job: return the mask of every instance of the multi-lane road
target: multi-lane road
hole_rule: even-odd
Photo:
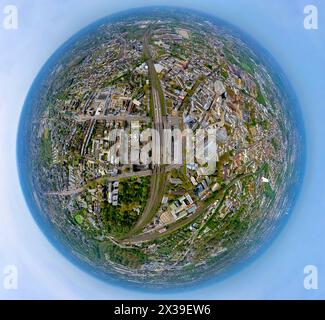
[[[155,68],[154,61],[150,49],[149,41],[150,39],[150,26],[146,31],[144,36],[143,43],[144,54],[147,60],[148,70],[151,87],[151,110],[153,127],[159,134],[158,136],[154,136],[152,142],[159,151],[154,159],[154,163],[152,163],[153,171],[150,188],[150,192],[146,206],[143,213],[139,219],[135,227],[130,232],[129,236],[133,235],[140,231],[145,225],[151,221],[160,205],[167,182],[167,178],[166,167],[163,163],[163,152],[162,147],[164,144],[162,140],[163,138],[163,131],[166,121],[166,116],[165,118],[166,110],[165,101],[159,78]]]
[[[85,185],[78,188],[67,190],[50,192],[46,193],[46,195],[51,196],[70,196],[78,194],[83,192],[86,190],[90,183],[95,183],[95,182],[104,180],[109,182],[113,182],[137,177],[145,177],[152,176],[153,173],[152,170],[143,170],[143,171],[123,173],[115,176],[108,175],[104,175],[92,180],[88,181]]]
[[[161,226],[152,230],[148,232],[136,235],[132,237],[123,243],[130,244],[137,244],[149,241],[152,241],[158,238],[168,235],[181,228],[194,222],[203,212],[207,212],[212,205],[208,203],[204,203],[199,206],[197,212],[193,214],[177,221],[169,225],[167,231],[162,233],[158,232],[165,226]],[[263,167],[255,173],[251,173],[239,175],[232,180],[224,189],[219,191],[218,195],[215,199],[219,199],[218,205],[214,212],[217,212],[221,206],[224,200],[226,195],[231,187],[235,185],[237,181],[253,176],[257,176],[261,174],[263,170]],[[208,220],[203,224],[205,225]]]
[[[137,121],[142,122],[149,123],[152,121],[150,117],[148,117],[141,115],[113,115],[110,114],[106,115],[93,115],[95,116],[87,115],[78,115],[74,117],[75,122],[80,122],[80,123],[89,121],[90,120],[94,120],[99,121],[97,120],[112,121],[126,121],[130,122]]]

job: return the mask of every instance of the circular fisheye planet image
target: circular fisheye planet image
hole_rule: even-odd
[[[53,54],[37,76],[26,99],[20,121],[17,144],[17,158],[21,184],[29,209],[40,228],[59,251],[84,270],[107,281],[149,288],[171,288],[195,285],[209,279],[220,279],[240,269],[265,249],[283,227],[294,207],[304,173],[304,132],[299,106],[291,87],[281,69],[267,52],[241,31],[221,20],[192,10],[163,7],[153,7],[126,11],[100,20],[79,32]]]

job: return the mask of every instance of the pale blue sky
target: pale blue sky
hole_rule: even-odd
[[[286,73],[297,94],[301,104],[306,127],[308,154],[305,183],[295,211],[286,227],[268,250],[247,268],[222,282],[180,294],[154,295],[111,286],[86,274],[73,265],[54,249],[36,225],[27,208],[20,189],[16,166],[16,135],[19,116],[24,100],[33,80],[44,63],[64,41],[88,24],[111,13],[130,8],[156,4],[167,4],[174,5],[176,1],[112,0],[19,0],[0,0],[0,22],[4,6],[10,4],[17,5],[19,10],[19,30],[7,31],[0,26],[0,170],[0,298],[97,298],[101,299],[152,298],[198,299],[263,298],[325,298],[325,259],[324,255],[325,201],[324,139],[325,135],[324,93],[325,51],[325,2],[321,0],[316,1],[302,0],[222,0],[207,1],[187,0],[177,1],[177,5],[194,8],[213,14],[235,25],[254,38],[271,53]],[[2,287],[2,269],[9,264],[17,265],[19,272],[19,290],[6,292]],[[317,4],[319,12],[319,30],[308,31],[303,28],[303,7],[309,4]],[[303,288],[303,267],[309,264],[315,264],[319,270],[319,290],[309,291]]]

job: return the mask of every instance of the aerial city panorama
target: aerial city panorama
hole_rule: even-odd
[[[177,287],[196,283],[201,280],[222,277],[258,254],[279,230],[284,217],[290,213],[295,200],[295,189],[299,182],[298,166],[301,152],[301,136],[295,116],[293,102],[285,79],[273,65],[268,54],[230,25],[191,10],[166,8],[148,8],[130,11],[104,19],[83,30],[72,38],[51,57],[35,81],[25,105],[20,125],[20,174],[25,195],[35,218],[46,234],[68,258],[103,279],[154,288]]]

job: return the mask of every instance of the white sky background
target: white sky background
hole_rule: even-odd
[[[24,100],[33,80],[44,63],[59,46],[83,27],[103,16],[125,9],[155,4],[175,4],[175,1],[56,0],[0,0],[0,22],[3,17],[3,8],[10,4],[17,5],[19,12],[19,29],[15,31],[5,31],[0,23],[0,208],[0,298],[13,299],[59,298],[64,299],[95,298],[99,299],[166,298],[184,299],[189,298],[243,298],[325,298],[325,278],[324,236],[325,218],[324,161],[325,117],[324,112],[325,30],[325,1],[293,0],[246,0],[203,1],[189,0],[177,1],[178,6],[192,7],[214,14],[247,32],[272,54],[285,71],[297,94],[303,109],[308,141],[308,165],[303,191],[296,210],[285,229],[272,245],[270,249],[246,269],[220,283],[181,294],[159,295],[146,294],[111,286],[92,277],[77,268],[53,248],[36,225],[27,208],[21,192],[17,175],[16,158],[16,136],[19,117]],[[303,28],[303,7],[309,4],[316,4],[319,10],[319,30],[308,31]],[[3,269],[8,264],[17,265],[19,273],[18,290],[10,291],[2,289]],[[303,286],[303,267],[309,264],[315,264],[319,270],[319,290],[305,290]]]

